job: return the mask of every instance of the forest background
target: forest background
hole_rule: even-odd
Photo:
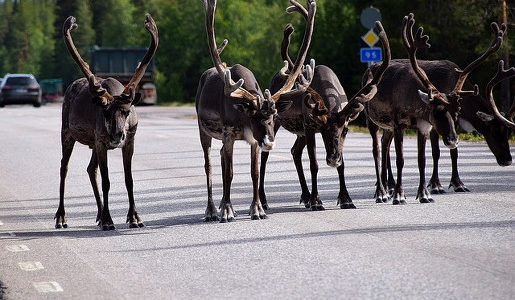
[[[155,58],[156,80],[159,102],[193,102],[199,78],[204,71],[212,66],[206,40],[202,0],[0,0],[0,76],[9,73],[33,73],[37,79],[62,78],[65,87],[82,75],[65,48],[61,31],[63,21],[70,15],[75,16],[79,27],[72,35],[80,54],[88,61],[88,49],[93,46],[148,46],[150,39],[143,25],[145,12],[151,13],[159,28],[160,43]],[[335,71],[348,95],[356,92],[361,84],[361,77],[367,66],[359,61],[359,49],[366,46],[360,37],[369,31],[360,24],[360,11],[372,5],[382,12],[382,22],[389,38],[393,58],[407,58],[400,36],[400,28],[402,17],[413,11],[419,26],[423,26],[430,38],[431,48],[418,52],[419,59],[445,59],[453,61],[463,68],[482,53],[492,40],[491,21],[499,22],[504,1],[498,0],[317,0],[317,12],[312,44],[307,58],[315,58],[317,64],[327,65]],[[279,51],[285,25],[291,22],[297,30],[292,37],[291,56],[295,57],[303,34],[304,22],[299,14],[286,14],[285,9],[289,4],[289,0],[219,0],[215,20],[218,44],[225,38],[230,41],[221,58],[230,65],[240,63],[252,70],[263,89],[268,87],[272,76],[283,66]],[[506,11],[508,30],[503,47],[469,77],[484,93],[489,80],[495,73],[498,59],[509,57],[511,65],[515,65],[515,3],[508,1]],[[515,93],[514,78],[507,87],[511,94],[500,107],[508,106]]]

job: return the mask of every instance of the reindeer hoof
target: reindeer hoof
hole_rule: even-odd
[[[398,200],[396,199],[392,201],[392,204],[395,205],[404,205],[408,203],[404,200]]]
[[[216,216],[206,216],[204,219],[205,222],[219,221],[220,219],[219,217],[215,215]]]
[[[62,227],[62,225],[60,224],[56,224],[55,227],[57,229],[61,229]]]
[[[311,210],[314,211],[322,211],[326,209],[322,206],[324,205],[317,204],[315,205],[311,205]]]
[[[68,229],[68,227],[67,223],[63,223],[62,226],[62,227],[66,229],[67,227]]]
[[[220,219],[220,223],[225,223],[232,222],[236,219],[234,217],[231,217],[227,218],[222,218]]]
[[[351,202],[346,202],[348,203],[342,203],[340,206],[341,209],[356,209],[355,205]]]
[[[258,215],[252,215],[251,220],[259,220],[260,218],[260,216]]]
[[[430,193],[433,194],[444,194],[445,192],[446,191],[442,188],[435,188],[431,189]]]
[[[108,225],[102,225],[101,227],[102,231],[108,231],[109,229]]]
[[[267,203],[263,203],[265,204],[262,204],[262,206],[264,210],[268,210],[269,208],[268,204]]]
[[[137,223],[130,223],[129,226],[129,228],[138,228],[139,227]]]
[[[142,228],[145,227],[144,223],[140,222],[139,224],[138,222],[138,227]]]
[[[456,192],[470,192],[470,190],[464,186],[460,186],[458,187],[457,187],[453,190]]]
[[[422,198],[418,201],[421,203],[430,203],[430,199],[426,198]]]

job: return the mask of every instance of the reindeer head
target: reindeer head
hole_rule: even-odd
[[[244,88],[245,81],[242,77],[235,83],[231,76],[231,68],[228,68],[221,60],[220,55],[229,41],[224,40],[221,45],[217,48],[214,27],[214,16],[217,0],[203,0],[205,11],[205,21],[208,43],[212,60],[215,67],[223,84],[224,96],[228,102],[234,102],[233,107],[238,111],[250,119],[250,129],[252,133],[252,137],[256,140],[263,151],[271,151],[274,145],[274,120],[277,114],[276,103],[279,110],[287,109],[291,104],[290,95],[298,93],[300,89],[307,87],[297,85],[296,89],[292,90],[298,77],[302,77],[301,81],[306,81],[302,74],[303,69],[303,65],[309,46],[313,29],[316,6],[315,0],[306,0],[308,5],[308,11],[294,0],[289,1],[294,5],[287,9],[287,12],[298,11],[305,15],[306,21],[306,28],[302,45],[296,62],[291,73],[287,77],[286,81],[281,89],[273,95],[270,94],[269,90],[265,90],[264,99],[252,74],[250,81],[255,82],[257,89],[252,92]],[[311,77],[310,67],[306,67],[308,73]],[[246,138],[250,133],[246,132]]]
[[[150,46],[142,60],[138,65],[133,76],[122,92],[113,93],[119,89],[113,86],[112,81],[108,80],[99,81],[98,79],[91,71],[88,64],[82,59],[75,46],[71,37],[71,31],[77,29],[76,19],[72,16],[68,17],[63,25],[63,34],[66,45],[73,58],[80,68],[88,80],[89,90],[91,97],[91,101],[102,108],[105,129],[109,137],[108,147],[114,148],[123,145],[128,127],[128,118],[131,113],[131,107],[139,102],[141,94],[135,91],[149,63],[154,55],[158,45],[158,31],[155,23],[150,14],[146,14],[145,19],[145,28],[151,34],[152,39]]]
[[[490,113],[486,113],[482,111],[477,111],[477,116],[486,124],[489,131],[488,133],[484,135],[490,148],[496,157],[498,164],[502,166],[507,166],[512,163],[512,159],[508,141],[511,136],[513,130],[515,130],[515,124],[513,120],[515,116],[515,102],[513,103],[511,108],[506,116],[499,112],[495,104],[495,101],[493,95],[493,88],[500,82],[505,79],[515,76],[515,68],[504,69],[504,60],[499,60],[498,67],[496,75],[491,79],[487,85],[487,96]]]

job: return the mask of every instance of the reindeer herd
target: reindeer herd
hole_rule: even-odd
[[[402,188],[403,150],[403,138],[406,128],[417,129],[419,176],[420,180],[416,199],[423,203],[434,202],[431,195],[444,192],[438,177],[439,135],[451,152],[452,172],[450,186],[457,192],[469,191],[459,178],[457,166],[458,146],[456,127],[481,132],[500,166],[510,165],[512,161],[508,140],[515,129],[515,103],[505,117],[496,107],[492,91],[497,83],[515,75],[515,68],[505,69],[503,60],[499,61],[497,73],[486,86],[486,98],[481,96],[479,87],[468,82],[467,75],[500,48],[507,27],[492,23],[494,38],[489,48],[463,70],[448,60],[422,61],[416,58],[417,49],[430,47],[421,27],[413,35],[414,17],[412,13],[402,19],[401,34],[409,59],[392,59],[387,35],[381,23],[375,22],[384,53],[384,61],[368,68],[363,77],[363,87],[349,99],[334,71],[326,65],[316,65],[313,59],[304,66],[312,36],[316,11],[316,0],[306,0],[306,8],[294,0],[285,11],[300,13],[305,21],[304,35],[295,63],[290,57],[288,51],[293,28],[289,23],[285,28],[280,54],[285,64],[273,77],[269,88],[263,92],[251,70],[239,64],[228,67],[219,57],[229,42],[225,39],[219,47],[216,43],[214,18],[217,0],[203,0],[205,12],[205,24],[210,55],[214,66],[203,73],[199,82],[196,97],[196,108],[200,139],[204,157],[207,188],[207,204],[204,219],[210,221],[231,222],[236,215],[231,202],[231,184],[233,176],[233,145],[236,140],[245,140],[251,147],[251,172],[253,195],[249,213],[252,219],[265,219],[268,207],[264,183],[268,156],[274,145],[276,133],[281,126],[297,136],[291,151],[301,187],[300,202],[312,210],[324,210],[323,204],[318,194],[317,180],[318,166],[316,152],[315,133],[321,133],[326,152],[326,163],[337,170],[340,188],[336,203],[343,209],[356,208],[346,188],[344,173],[343,147],[349,124],[364,110],[372,140],[372,147],[377,183],[374,197],[377,203],[406,204],[406,199]],[[95,76],[81,57],[73,43],[71,32],[78,27],[74,17],[68,17],[63,25],[63,36],[69,52],[86,77],[72,83],[66,91],[62,110],[60,188],[59,206],[55,216],[56,228],[67,228],[64,205],[65,180],[70,157],[76,140],[92,149],[91,159],[87,169],[98,208],[97,221],[102,230],[111,230],[115,228],[109,211],[108,200],[110,185],[108,174],[107,151],[117,148],[122,148],[124,173],[129,202],[127,221],[131,228],[144,227],[135,207],[131,166],[138,120],[134,106],[142,96],[135,92],[141,78],[157,49],[159,41],[157,25],[148,13],[144,24],[151,37],[150,47],[126,87],[113,78],[102,79]],[[214,203],[212,191],[212,166],[210,152],[213,137],[222,141],[221,156],[223,195],[218,208]],[[427,187],[425,176],[425,143],[430,138],[434,163],[432,176]],[[312,184],[311,190],[307,187],[301,157],[307,146]],[[395,145],[397,178],[393,179],[389,151],[392,139]],[[102,199],[99,192],[97,180],[98,167],[101,173]],[[383,129],[383,135],[379,141],[379,128]]]

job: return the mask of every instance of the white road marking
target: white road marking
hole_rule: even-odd
[[[30,251],[30,249],[25,245],[21,244],[19,245],[11,245],[5,246],[5,249],[11,252],[17,252]]]
[[[27,261],[29,262],[19,262],[18,264],[21,269],[25,271],[35,271],[39,270],[44,269],[44,268],[41,262],[31,261]]]
[[[63,292],[63,290],[59,283],[55,282],[34,282],[33,285],[36,290],[40,293],[48,293]]]

